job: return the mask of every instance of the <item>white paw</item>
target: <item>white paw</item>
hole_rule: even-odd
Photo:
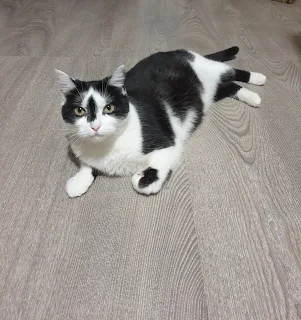
[[[261,73],[251,72],[249,83],[251,84],[260,86],[265,84],[266,80],[266,76],[262,74]]]
[[[257,107],[261,104],[261,100],[260,96],[256,93],[253,93],[252,91],[252,96],[251,94],[247,102],[250,106]]]
[[[75,176],[71,178],[67,181],[66,188],[67,193],[71,198],[78,197],[85,193],[89,188],[93,182],[94,178],[92,174],[82,173],[84,172],[78,172]]]
[[[252,91],[245,88],[241,88],[237,93],[237,96],[239,100],[246,103],[251,106],[256,107],[257,107],[261,104],[261,100],[260,96],[256,93]]]

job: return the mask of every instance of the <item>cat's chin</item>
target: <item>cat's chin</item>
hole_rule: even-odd
[[[100,142],[105,140],[108,136],[106,135],[97,135],[99,134],[91,136],[88,138],[90,141],[96,142]]]

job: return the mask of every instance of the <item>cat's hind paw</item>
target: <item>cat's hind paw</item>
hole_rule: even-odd
[[[246,103],[251,106],[256,107],[257,107],[261,104],[261,100],[260,96],[256,93],[252,91],[245,88],[241,88],[237,93],[237,96],[238,100],[239,100]]]
[[[264,74],[256,72],[250,72],[250,78],[249,82],[250,84],[254,84],[256,86],[263,86],[265,83],[267,79],[267,78]]]
[[[139,173],[134,174],[132,178],[132,183],[134,188],[138,193],[147,195],[154,194],[158,193],[161,189],[163,184],[158,175],[158,170],[157,170],[153,168],[147,168],[147,169]]]
[[[250,72],[250,76],[249,83],[254,85],[261,86],[265,84],[266,80],[266,76],[264,74],[255,72]]]

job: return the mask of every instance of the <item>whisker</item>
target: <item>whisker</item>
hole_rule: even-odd
[[[107,101],[107,95],[106,97],[107,89],[109,81],[108,80],[106,84],[104,96]]]
[[[84,138],[83,138],[79,141],[80,145],[81,147],[81,145],[84,140]]]
[[[65,131],[74,132],[72,130],[66,129],[47,129],[47,131]]]
[[[81,84],[81,89],[83,93],[83,88],[82,81],[80,82]],[[82,100],[84,100],[84,97],[82,95]]]
[[[71,141],[72,141],[72,139],[79,137],[81,137],[77,134],[79,133],[74,133],[76,134],[73,134],[69,136],[68,135],[68,140]]]
[[[78,94],[79,94],[78,90],[77,90],[78,94],[77,95],[73,94],[73,93],[69,92],[69,94],[73,95],[76,99],[78,99]],[[79,96],[80,99],[82,98]],[[76,88],[77,89],[77,88]]]
[[[73,141],[69,141],[69,146],[67,152],[69,152],[71,150],[72,146],[72,144],[74,144],[82,137],[79,137]]]
[[[83,97],[80,93],[77,87],[76,82],[75,84],[75,88],[78,94],[79,99],[82,100],[83,100]],[[74,95],[76,98],[78,97]],[[79,101],[78,100],[78,102],[79,102]]]

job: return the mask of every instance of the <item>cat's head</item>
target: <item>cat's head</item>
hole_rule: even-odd
[[[86,81],[74,80],[62,71],[56,70],[56,76],[62,92],[64,96],[64,101],[62,107],[62,116],[68,127],[73,134],[78,137],[92,139],[100,141],[121,131],[126,126],[129,110],[129,104],[124,86],[125,78],[126,73],[124,67],[120,66],[111,76],[99,81]]]

